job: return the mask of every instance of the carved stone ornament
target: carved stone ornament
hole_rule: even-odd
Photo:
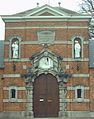
[[[60,112],[59,110],[59,115],[62,116],[62,115],[65,116],[66,114],[66,95],[67,90],[66,85],[67,87],[66,83],[68,82],[68,77],[69,79],[70,75],[66,73],[64,73],[64,71],[60,64],[63,60],[63,58],[62,57],[57,55],[54,53],[53,53],[46,49],[43,49],[45,50],[40,53],[35,54],[31,57],[30,58],[31,64],[32,62],[32,67],[28,67],[27,69],[27,73],[22,75],[22,78],[24,78],[26,84],[27,96],[27,116],[30,113],[32,116],[33,114],[32,108],[33,110],[32,103],[33,99],[32,94],[33,94],[33,90],[34,86],[33,88],[34,81],[36,78],[37,77],[41,74],[46,74],[50,73],[51,74],[57,78],[57,81],[59,85],[59,88],[60,100],[63,100],[60,102],[61,108]]]
[[[38,53],[34,55],[31,57],[30,56],[30,61],[31,61],[33,65],[30,69],[30,72],[34,72],[33,73],[36,78],[39,74],[45,73],[47,74],[48,73],[52,73],[50,74],[56,75],[58,71],[59,66],[59,62],[58,57],[60,57],[51,52],[46,49],[40,53]]]
[[[47,49],[46,49],[40,53],[34,54],[34,55],[30,57],[30,61],[32,62],[32,67],[28,67],[27,70],[27,74],[20,75],[23,77],[21,78],[24,78],[26,83],[31,82],[33,82],[36,77],[43,73],[48,74],[46,73],[50,73],[57,77],[59,83],[60,82],[67,83],[68,80],[67,79],[71,76],[68,74],[64,73],[63,69],[61,70],[60,62],[64,59],[62,57],[57,55],[54,53],[53,53]]]

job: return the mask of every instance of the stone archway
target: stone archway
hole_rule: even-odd
[[[61,56],[58,56],[53,53],[49,52],[46,48],[44,51],[39,54],[32,56],[30,59],[33,65],[29,68],[28,66],[27,71],[28,73],[21,76],[25,79],[26,84],[27,96],[27,101],[26,110],[28,115],[34,117],[57,117],[57,116],[61,117],[66,115],[66,84],[68,80],[66,79],[70,77],[70,75],[65,73],[64,72],[60,64],[60,63],[62,60]],[[56,96],[57,94],[56,102],[57,100],[57,106],[55,114],[53,113],[55,112],[51,111],[49,107],[45,106],[46,109],[44,110],[44,106],[43,108],[40,106],[39,110],[38,107],[36,110],[37,105],[39,105],[43,103],[44,105],[48,105],[53,102],[54,102],[53,99],[48,98],[47,96],[45,98],[45,95],[49,95],[48,94],[48,90],[45,94],[44,96],[43,98],[41,94],[34,94],[37,92],[39,93],[39,89],[43,91],[45,92],[44,89],[42,90],[43,86],[45,86],[43,87],[47,87],[48,86],[51,93],[50,95],[53,95],[55,90],[56,94],[57,92]],[[48,59],[49,57],[51,62],[49,62],[53,65],[49,65],[50,67],[45,66],[45,65],[40,63],[41,59]],[[41,107],[44,112],[40,112],[40,110]],[[54,108],[56,107],[52,106],[53,110],[56,109]],[[36,104],[36,102],[41,102],[38,104]],[[43,67],[40,67],[40,65],[43,65]],[[48,83],[51,81],[53,83]],[[38,83],[39,83],[39,87],[38,88]],[[55,105],[56,104],[51,104],[54,105]],[[51,63],[52,61],[53,63]],[[42,87],[42,83],[43,85]],[[37,88],[35,88],[36,86]],[[45,104],[44,102],[45,100]],[[47,80],[44,80],[45,79]],[[51,84],[53,85],[50,85]]]

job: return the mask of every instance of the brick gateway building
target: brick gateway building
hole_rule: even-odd
[[[14,117],[26,116],[37,117],[61,117],[65,116],[72,117],[94,117],[94,81],[93,74],[94,70],[93,69],[94,65],[92,56],[94,55],[93,47],[94,41],[90,39],[88,30],[91,17],[74,12],[60,7],[52,7],[48,5],[43,5],[45,6],[35,8],[30,10],[12,15],[1,16],[5,23],[5,35],[4,46],[2,40],[0,50],[1,52],[0,57],[0,117],[4,116],[9,117],[13,116]],[[3,56],[3,50],[4,52],[4,59]]]

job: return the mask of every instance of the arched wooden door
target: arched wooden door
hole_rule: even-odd
[[[33,105],[34,117],[58,117],[59,107],[59,89],[56,77],[52,76],[54,75],[48,74],[43,74],[39,75],[35,80],[34,83],[33,98]]]

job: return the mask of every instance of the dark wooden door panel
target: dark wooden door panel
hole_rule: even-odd
[[[37,117],[56,117],[58,116],[59,104],[58,88],[58,84],[56,79],[53,75],[49,74],[45,75],[47,74],[43,74],[36,78],[34,84],[33,98],[34,96],[33,101],[33,106],[34,116]]]

